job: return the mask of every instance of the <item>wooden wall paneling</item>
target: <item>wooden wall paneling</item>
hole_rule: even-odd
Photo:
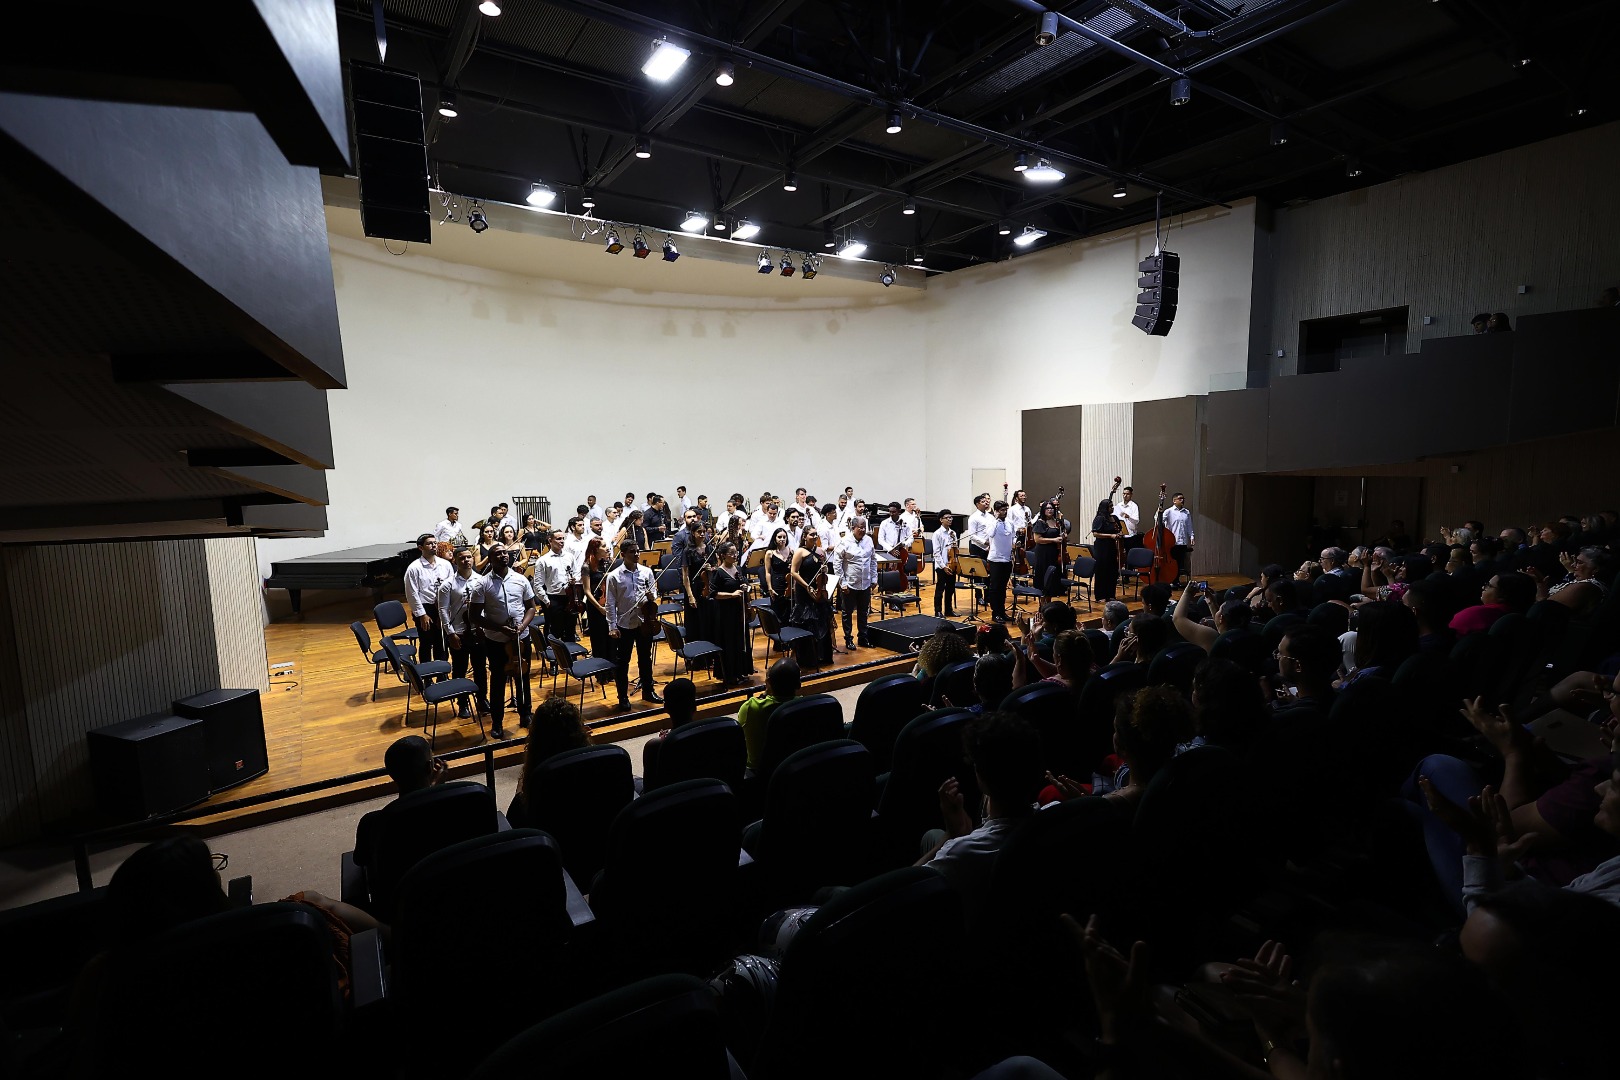
[[[1269,430],[1270,390],[1256,389],[1211,393],[1205,401],[1204,448],[1207,469],[1213,475],[1226,475],[1265,471],[1269,468],[1267,446]]]
[[[256,540],[251,537],[205,539],[209,580],[209,590],[219,687],[236,689],[258,688],[262,695],[269,692],[264,629],[263,589],[257,566]]]
[[[1308,525],[1311,517],[1314,483],[1311,477],[1252,475],[1244,476],[1241,488],[1242,541],[1239,573],[1256,577],[1264,565],[1274,562],[1296,566],[1308,556],[1313,558],[1316,553],[1309,550]]]
[[[1056,493],[1059,486],[1066,488],[1064,508],[1066,515],[1072,519],[1083,500],[1079,499],[1082,464],[1082,406],[1022,410],[1022,463],[1019,483],[1027,491],[1032,506]]]
[[[20,675],[8,577],[0,565],[0,844],[17,843],[38,832],[38,811],[35,789],[32,745]]]
[[[1087,526],[1098,504],[1107,494],[1114,476],[1122,476],[1124,484],[1134,484],[1130,474],[1134,436],[1134,406],[1131,402],[1082,405],[1080,497],[1076,499],[1081,511],[1070,518],[1083,518]]]

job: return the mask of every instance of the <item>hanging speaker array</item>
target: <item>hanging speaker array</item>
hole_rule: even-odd
[[[1166,251],[1158,251],[1139,263],[1138,294],[1133,324],[1147,334],[1154,336],[1167,336],[1176,315],[1179,281],[1180,260],[1178,254]]]

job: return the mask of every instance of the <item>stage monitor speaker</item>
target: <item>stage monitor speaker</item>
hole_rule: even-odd
[[[1155,254],[1139,262],[1138,295],[1133,324],[1151,336],[1166,336],[1174,321],[1178,300],[1180,262],[1177,253],[1165,251]]]
[[[92,730],[87,733],[92,777],[101,809],[121,821],[138,820],[182,809],[208,798],[209,792],[204,726],[201,720],[159,713]]]
[[[420,78],[415,73],[352,61],[349,69],[350,111],[354,135],[363,231],[367,236],[423,243],[431,243],[430,195]]]
[[[258,689],[217,689],[173,702],[175,715],[197,719],[203,722],[210,791],[217,792],[262,775],[269,769],[260,695]]]

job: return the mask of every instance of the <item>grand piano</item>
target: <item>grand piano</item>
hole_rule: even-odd
[[[361,547],[285,560],[272,563],[270,576],[264,582],[265,589],[280,588],[287,590],[294,614],[301,612],[301,590],[306,589],[350,589],[367,588],[379,590],[402,580],[404,569],[417,554],[416,548],[383,544]]]

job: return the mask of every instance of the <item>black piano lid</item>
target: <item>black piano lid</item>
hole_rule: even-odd
[[[286,572],[318,569],[321,564],[344,566],[366,565],[378,562],[403,559],[407,561],[416,555],[415,547],[385,544],[360,547],[272,562],[272,573],[278,573],[282,567],[292,568]]]

